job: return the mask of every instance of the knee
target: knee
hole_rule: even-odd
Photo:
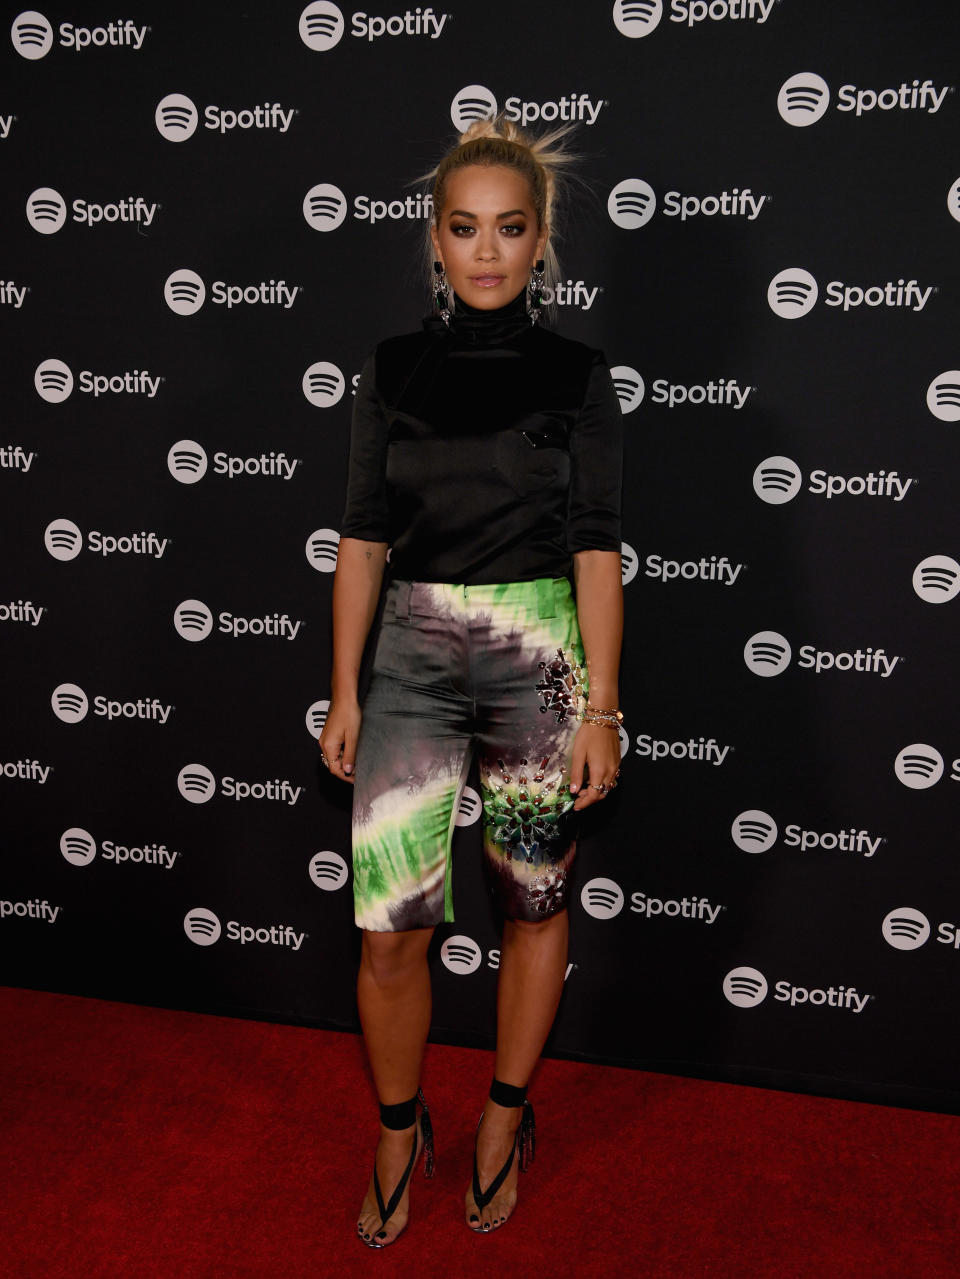
[[[387,986],[404,980],[426,963],[426,953],[429,937],[421,937],[421,929],[412,932],[394,933],[364,933],[361,954],[361,972],[379,986]]]
[[[503,944],[508,945],[515,944],[536,946],[545,942],[549,939],[556,939],[566,934],[568,927],[568,915],[565,907],[546,918],[534,920],[514,919],[504,921]]]

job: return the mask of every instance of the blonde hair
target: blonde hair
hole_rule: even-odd
[[[570,131],[570,125],[535,138],[523,131],[501,113],[499,117],[474,121],[433,170],[424,175],[424,181],[432,181],[433,213],[432,222],[438,225],[445,204],[448,179],[459,170],[470,166],[505,167],[520,172],[528,182],[539,229],[549,232],[544,252],[545,282],[550,287],[554,287],[561,274],[553,243],[559,239],[558,212],[570,167],[575,157],[561,142]],[[427,225],[426,266],[432,296],[434,250]]]

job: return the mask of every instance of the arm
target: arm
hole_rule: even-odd
[[[573,560],[578,618],[587,664],[590,704],[602,709],[618,708],[619,704],[618,679],[623,623],[621,556],[619,551],[586,550],[574,553]],[[577,795],[574,809],[581,810],[603,798],[603,793],[592,788],[599,784],[609,788],[615,783],[620,764],[619,733],[602,725],[582,723],[574,740],[570,792]]]
[[[387,543],[366,541],[347,537],[341,538],[333,589],[333,661],[331,683],[331,705],[319,743],[332,775],[352,782],[361,715],[358,699],[358,679],[362,654],[375,612],[386,561]]]

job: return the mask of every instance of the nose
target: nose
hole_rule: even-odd
[[[498,255],[498,249],[495,231],[480,229],[475,239],[475,255],[478,261],[488,262],[496,259]]]

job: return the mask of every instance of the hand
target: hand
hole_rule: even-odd
[[[318,742],[321,750],[321,758],[332,775],[352,784],[355,780],[353,775],[357,742],[362,714],[358,703],[332,701],[325,724]]]
[[[571,764],[570,793],[576,796],[574,810],[579,811],[603,799],[616,787],[620,769],[620,734],[603,725],[582,723],[575,737]]]

